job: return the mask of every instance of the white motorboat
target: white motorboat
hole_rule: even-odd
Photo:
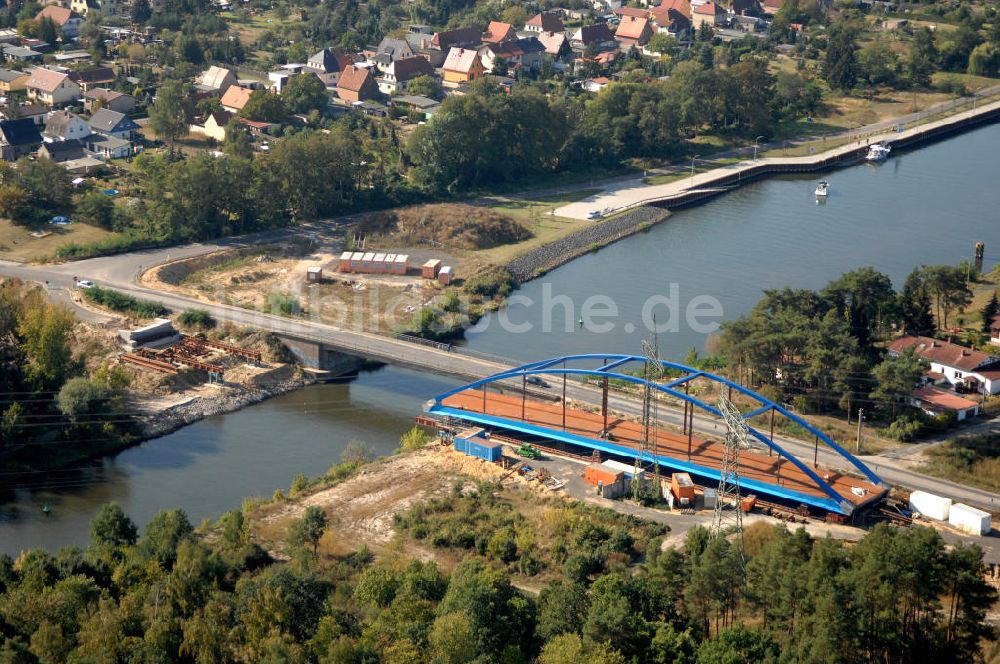
[[[876,143],[871,145],[865,158],[867,161],[878,162],[884,161],[890,156],[891,148],[889,144]]]
[[[829,183],[826,181],[820,181],[817,186],[814,193],[818,197],[824,197],[828,196],[829,190]]]

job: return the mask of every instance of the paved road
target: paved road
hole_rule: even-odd
[[[217,303],[205,302],[137,285],[135,278],[143,269],[170,259],[200,255],[223,248],[246,244],[249,240],[236,238],[226,241],[98,258],[62,265],[29,266],[0,260],[0,274],[32,280],[45,281],[65,299],[65,291],[73,286],[73,276],[81,276],[139,297],[155,299],[176,310],[196,307],[208,310],[216,319],[267,330],[280,334],[319,342],[342,351],[392,363],[451,375],[465,379],[478,379],[512,367],[516,362],[499,358],[478,357],[462,352],[448,352],[436,347],[420,345],[364,331],[348,330],[306,319],[286,318]],[[995,508],[1000,500],[996,494],[939,480],[895,465],[891,459],[872,457],[868,461],[886,481],[913,489],[922,489],[988,508]],[[814,455],[814,445],[784,436],[776,436],[775,440],[790,453],[805,461]],[[609,407],[625,414],[639,416],[641,407],[634,398],[613,394],[609,398]],[[590,386],[570,383],[567,393],[570,398],[591,403],[597,403],[598,390]],[[709,416],[694,416],[694,430],[705,435],[719,435],[722,430],[718,421]],[[849,464],[834,452],[821,448],[817,456],[820,464],[835,469],[851,471]],[[660,416],[665,424],[681,427],[682,411],[661,406]],[[273,240],[288,233],[283,231],[267,236]],[[84,317],[94,318],[95,314],[78,309]],[[560,379],[550,376],[550,383],[556,385]],[[262,241],[259,235],[253,241]]]

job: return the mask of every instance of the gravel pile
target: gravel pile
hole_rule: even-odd
[[[505,267],[518,282],[524,282],[537,276],[541,272],[550,270],[598,247],[607,245],[640,230],[644,226],[658,223],[670,215],[667,210],[653,207],[639,207],[611,219],[598,222],[577,232],[531,251],[514,259]]]

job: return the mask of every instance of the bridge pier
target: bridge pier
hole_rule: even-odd
[[[317,342],[289,337],[280,337],[283,343],[303,365],[315,369],[328,372],[333,376],[337,376],[356,371],[362,367],[363,363],[362,358],[332,349]]]

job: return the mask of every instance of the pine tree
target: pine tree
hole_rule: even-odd
[[[831,87],[837,90],[848,91],[854,87],[857,81],[858,69],[856,51],[856,32],[852,27],[835,26],[831,27],[823,70],[824,77]]]
[[[1000,303],[997,296],[996,289],[992,294],[991,298],[982,310],[981,314],[982,318],[982,331],[989,333],[994,319],[1000,312]]]
[[[934,318],[931,309],[931,300],[919,269],[914,269],[907,278],[899,297],[899,310],[904,332],[913,335],[932,335],[935,330]]]

